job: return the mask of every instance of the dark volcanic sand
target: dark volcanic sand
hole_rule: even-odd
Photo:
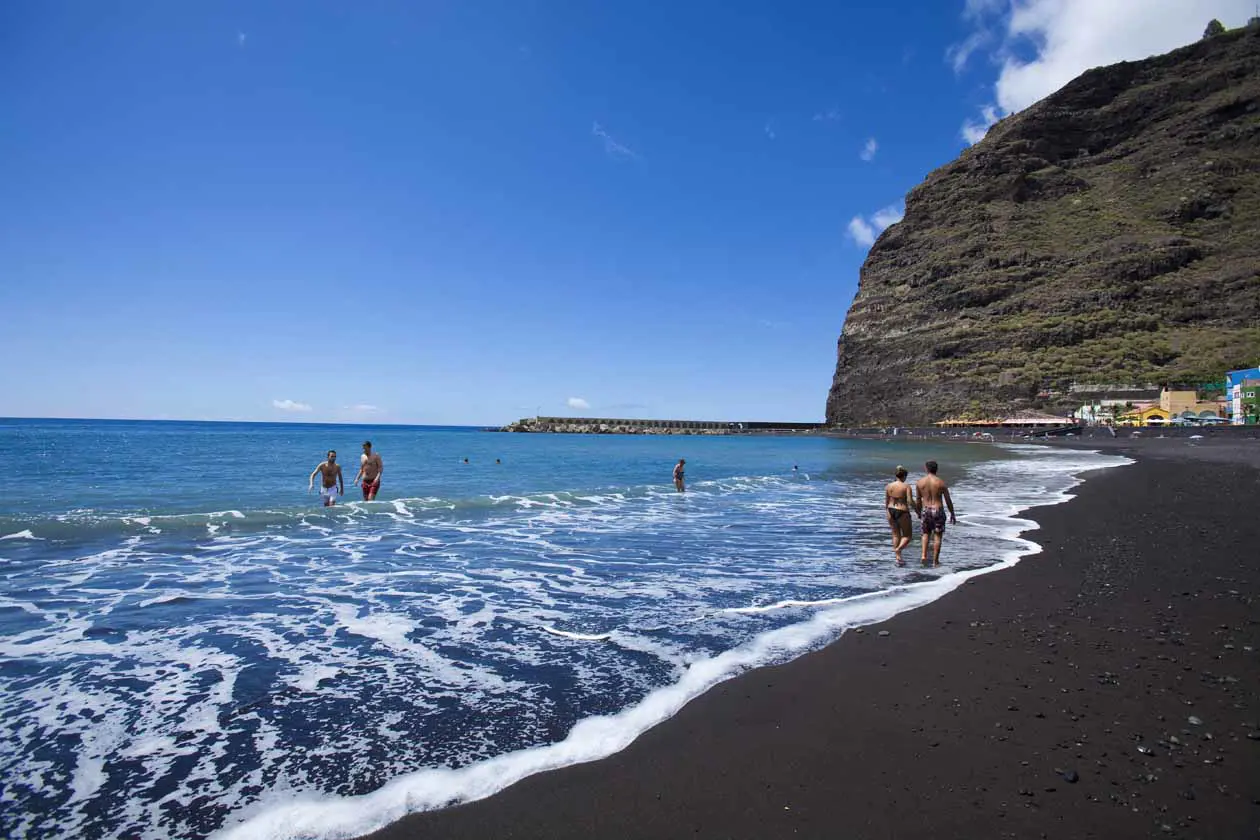
[[[1260,503],[1260,471],[1137,448],[1141,463],[1092,475],[1071,503],[1033,511],[1043,528],[1031,536],[1046,549],[1010,570],[979,577],[936,603],[843,637],[831,646],[779,667],[760,669],[722,684],[611,758],[531,777],[480,803],[407,817],[372,838],[884,838],[1122,838],[1137,837],[1256,838],[1260,827]]]

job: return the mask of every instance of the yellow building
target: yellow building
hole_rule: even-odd
[[[1160,408],[1167,415],[1172,416],[1179,415],[1188,410],[1194,410],[1194,406],[1198,403],[1198,396],[1195,390],[1173,390],[1165,388],[1160,391]]]
[[[1187,412],[1196,417],[1203,416],[1203,412],[1210,412],[1219,416],[1217,403],[1210,401],[1200,401],[1196,390],[1180,390],[1162,389],[1160,396],[1160,409],[1170,417],[1188,416]]]
[[[1138,408],[1117,418],[1117,425],[1132,426],[1163,425],[1169,421],[1169,412],[1160,406],[1151,405],[1144,407]]]

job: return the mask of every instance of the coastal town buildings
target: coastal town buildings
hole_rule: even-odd
[[[1197,390],[1191,389],[1181,390],[1165,389],[1161,391],[1159,404],[1161,409],[1167,413],[1169,417],[1197,418],[1207,416],[1219,416],[1219,404],[1213,400],[1200,400]]]
[[[1231,371],[1226,374],[1226,395],[1229,400],[1231,421],[1235,425],[1245,425],[1247,421],[1247,415],[1244,409],[1243,394],[1244,387],[1243,383],[1248,380],[1255,380],[1260,379],[1260,366],[1247,369]]]
[[[1116,425],[1135,426],[1164,425],[1170,420],[1170,413],[1158,405],[1153,404],[1141,407],[1136,407],[1132,410],[1116,418]]]
[[[1084,404],[1072,412],[1072,417],[1081,422],[1091,425],[1113,423],[1118,416],[1126,413],[1136,404],[1130,400],[1120,399],[1101,399],[1097,401]]]
[[[1240,385],[1240,412],[1234,415],[1236,419],[1241,416],[1243,425],[1255,425],[1260,422],[1260,378],[1244,379]]]
[[[1134,400],[1112,397],[1096,399],[1077,408],[1072,415],[1077,421],[1092,425],[1116,425],[1129,426],[1207,424],[1223,422],[1227,415],[1225,398],[1203,398],[1197,389],[1165,387],[1151,398]],[[1207,387],[1209,394],[1214,389]]]
[[[991,427],[1037,429],[1069,426],[1073,424],[1072,418],[1031,410],[1024,410],[1001,416],[979,420],[962,417],[945,419],[934,424],[940,427]]]

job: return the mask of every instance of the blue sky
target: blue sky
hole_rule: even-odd
[[[545,2],[187,3],[18,0],[0,5],[0,301],[7,363],[0,367],[0,415],[491,424],[537,413],[739,419],[821,420],[840,330],[871,238],[897,218],[902,196],[932,169],[951,160],[995,118],[1018,110],[1094,64],[1144,56],[1196,39],[1213,14],[1231,26],[1243,24],[1251,6],[1239,0],[983,0],[854,4],[737,2],[635,3]]]

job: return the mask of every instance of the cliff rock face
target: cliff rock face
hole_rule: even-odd
[[[886,230],[870,250],[839,341],[837,368],[827,403],[827,421],[833,425],[924,424],[958,414],[986,415],[1021,407],[1065,408],[1071,398],[1054,395],[1074,383],[1201,383],[1221,380],[1223,371],[1260,362],[1260,27],[1216,36],[1160,57],[1091,70],[1032,107],[995,125],[984,140],[930,176],[907,196],[904,220]]]

